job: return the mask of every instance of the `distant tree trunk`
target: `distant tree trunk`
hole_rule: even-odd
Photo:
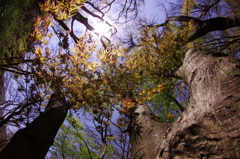
[[[4,97],[5,93],[4,86],[4,75],[3,71],[0,71],[0,103],[4,103]],[[2,150],[2,149],[6,144],[7,142],[5,141],[7,137],[7,132],[5,127],[1,127],[0,130],[0,150]],[[0,118],[2,118],[4,114],[4,113],[0,108]]]
[[[132,145],[132,158],[136,159],[141,158],[147,159],[174,158],[230,158],[240,158],[240,79],[240,61],[231,57],[214,57],[211,55],[207,55],[198,51],[191,50],[186,53],[185,59],[183,64],[176,73],[180,77],[188,84],[190,97],[188,107],[178,119],[178,120],[170,125],[165,123],[160,123],[147,105],[138,105],[133,113],[133,117],[129,126],[130,128],[130,141]]]
[[[44,159],[48,151],[50,146],[53,144],[55,136],[57,133],[67,114],[67,112],[70,106],[65,100],[59,97],[54,94],[50,99],[48,104],[44,112],[37,118],[25,128],[20,130],[16,132],[9,144],[4,148],[0,154],[0,159]]]

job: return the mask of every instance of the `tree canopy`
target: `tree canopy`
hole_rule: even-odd
[[[101,144],[97,145],[93,144],[97,139],[90,138],[89,142],[85,144],[85,132],[79,133],[79,125],[72,125],[78,133],[71,131],[68,126],[73,124],[63,125],[55,145],[65,141],[66,131],[71,139],[72,135],[81,139],[76,143],[82,145],[80,150],[73,149],[82,155],[97,156],[103,156],[120,155],[113,152],[113,147],[117,150],[121,149],[125,157],[129,157],[130,145],[126,146],[128,137],[122,134],[128,131],[127,123],[131,120],[131,114],[136,104],[147,104],[151,106],[162,122],[172,122],[185,110],[188,100],[188,87],[184,81],[184,77],[180,77],[176,71],[182,66],[186,52],[191,48],[203,51],[206,55],[211,54],[215,56],[236,56],[239,50],[239,28],[240,22],[237,1],[217,0],[212,1],[192,0],[185,0],[176,4],[171,3],[171,6],[176,8],[175,12],[170,12],[164,23],[149,23],[141,19],[137,21],[139,25],[135,35],[132,33],[118,41],[113,38],[119,29],[104,17],[117,11],[111,18],[118,22],[127,23],[136,18],[144,1],[130,0],[119,1],[115,0],[110,1],[64,0],[56,0],[16,1],[1,1],[0,26],[1,30],[0,34],[1,38],[0,50],[1,60],[1,70],[10,72],[15,84],[14,92],[8,94],[8,101],[2,101],[1,108],[3,115],[0,122],[1,127],[8,125],[23,127],[28,125],[39,116],[54,107],[50,103],[56,101],[66,103],[66,111],[70,111],[75,113],[83,110],[91,115],[95,123],[95,134],[99,133]],[[111,38],[96,32],[91,20],[96,20],[106,23],[111,29]],[[117,110],[121,116],[113,123],[113,114]],[[71,156],[72,150],[68,149],[67,152],[61,149],[61,153]],[[113,133],[115,129],[119,129],[121,133]],[[82,26],[78,26],[79,22]]]

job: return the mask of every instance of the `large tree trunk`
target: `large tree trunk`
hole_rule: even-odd
[[[51,98],[44,112],[30,124],[25,128],[18,131],[13,137],[9,144],[4,148],[0,154],[0,159],[44,159],[49,149],[49,147],[53,144],[55,136],[57,133],[67,114],[68,109],[70,108],[70,104],[68,104],[65,100],[60,98],[54,94]]]
[[[178,120],[170,125],[159,122],[147,105],[138,105],[133,114],[132,120],[130,124],[130,139],[132,146],[132,157],[135,158],[156,159],[163,158],[235,158],[240,158],[240,72],[240,65],[239,60],[228,57],[212,57],[214,56],[204,54],[198,51],[191,50],[186,53],[186,56],[182,66],[176,73],[188,84],[190,97],[188,107],[178,119]]]

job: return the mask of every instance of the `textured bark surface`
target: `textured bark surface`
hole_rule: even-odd
[[[6,147],[1,151],[0,156],[1,159],[44,159],[48,151],[49,147],[53,144],[55,136],[57,133],[67,114],[68,108],[69,110],[69,106],[64,99],[60,99],[56,96],[52,96],[44,112],[30,124],[27,127],[16,132],[12,139]]]
[[[133,148],[131,154],[132,158],[152,158],[155,153],[156,155],[159,150],[159,147],[165,136],[170,125],[171,124],[165,123],[160,123],[158,117],[154,115],[154,114],[150,108],[146,105],[138,105],[134,112],[132,120],[129,129],[130,127],[130,141]]]
[[[145,106],[143,111],[143,106],[138,106],[134,112],[132,121],[130,126],[139,125],[139,127],[131,130],[132,157],[135,158],[155,159],[164,158],[227,158],[240,158],[240,72],[240,65],[238,60],[228,57],[214,57],[197,51],[191,50],[186,53],[186,56],[182,67],[176,72],[188,84],[190,97],[188,107],[179,118],[178,120],[171,125],[162,124],[158,122],[151,111]]]

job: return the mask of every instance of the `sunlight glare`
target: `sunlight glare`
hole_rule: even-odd
[[[105,19],[104,21],[96,22],[95,21],[94,27],[94,31],[96,34],[100,34],[98,35],[99,37],[104,36],[109,38],[111,36],[112,30],[114,27],[115,26],[110,26],[106,23],[109,22],[107,23],[111,23],[111,19],[110,21]]]

